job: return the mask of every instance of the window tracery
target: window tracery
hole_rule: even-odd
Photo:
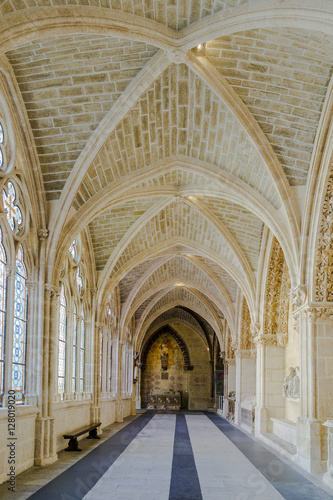
[[[62,283],[60,298],[60,307],[59,330],[58,355],[58,391],[63,397],[65,390],[66,361],[66,353],[67,331],[67,302],[66,298],[64,285]]]
[[[6,253],[2,241],[2,231],[0,227],[0,404],[2,404],[3,397],[4,391],[4,378],[5,356],[5,330],[6,308],[6,260]]]
[[[27,275],[22,246],[20,245],[17,253],[16,262],[15,287],[14,300],[14,322],[13,345],[12,385],[12,386],[16,393],[16,403],[22,403],[24,399],[25,379],[26,351],[27,321]]]
[[[59,345],[59,351],[58,372],[62,369],[64,379],[61,383],[61,388],[58,383],[58,393],[63,394],[60,399],[70,399],[83,397],[83,393],[86,389],[86,372],[85,368],[86,358],[86,325],[85,312],[88,306],[88,294],[85,293],[85,284],[86,280],[84,259],[81,259],[81,240],[78,236],[73,241],[69,248],[60,277],[61,281],[67,292],[67,338],[66,345]],[[60,310],[59,323],[59,340],[61,335],[62,322]],[[60,348],[64,352],[60,357]],[[60,363],[65,367],[61,368]]]
[[[16,189],[14,185],[10,180],[5,187],[2,192],[3,204],[7,219],[9,225],[14,234],[18,233],[22,227],[23,223],[23,218],[21,209],[19,207],[19,202]]]

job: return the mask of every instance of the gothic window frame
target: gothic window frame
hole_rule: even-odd
[[[5,392],[5,378],[6,356],[5,344],[6,340],[6,332],[7,298],[7,255],[5,247],[3,243],[3,232],[0,225],[0,408],[2,405]]]
[[[11,177],[6,179],[2,186],[2,204],[6,217],[7,224],[15,238],[20,239],[26,233],[26,221],[27,219],[25,205],[20,187],[16,179]]]
[[[61,400],[68,400],[85,398],[84,394],[87,386],[91,386],[86,381],[87,373],[86,367],[87,359],[87,336],[85,312],[89,310],[88,294],[86,292],[86,266],[83,258],[81,258],[81,239],[78,235],[73,241],[68,250],[60,275],[61,283],[65,285],[67,292],[67,319],[68,323],[67,330],[66,357],[65,393]],[[59,401],[56,391],[55,401]]]
[[[17,249],[16,256],[14,290],[14,312],[13,333],[12,356],[12,380],[11,382],[12,388],[15,392],[16,404],[23,404],[25,399],[26,377],[26,372],[28,321],[28,290],[27,283],[28,275],[26,263],[24,257],[24,250],[22,244],[20,244]],[[15,373],[19,373],[19,370],[14,370],[14,366],[22,367],[21,372],[22,381],[20,385],[17,384],[18,376],[15,376]],[[22,344],[22,354],[20,357],[18,354],[20,350],[19,344]],[[18,343],[15,344],[15,337],[18,337]],[[20,329],[22,333],[17,333]],[[15,362],[15,359],[21,360]]]
[[[67,310],[68,304],[68,300],[66,296],[66,292],[64,283],[62,283],[61,288],[59,299],[59,316],[58,339],[58,352],[57,375],[57,391],[63,401],[66,390],[66,378],[67,372],[66,367],[67,355],[66,357],[67,351],[68,315]],[[64,353],[63,360],[63,367],[62,374],[60,374],[60,366],[59,362],[60,358],[60,353]],[[59,386],[60,378],[63,382],[62,387]],[[64,335],[61,335],[62,327],[63,325],[63,329]],[[60,346],[63,346],[63,349],[60,349]],[[62,318],[65,320],[62,322]]]

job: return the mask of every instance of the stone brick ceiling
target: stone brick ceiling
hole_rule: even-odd
[[[49,219],[50,243],[55,255],[61,255],[69,242],[85,229],[90,238],[96,273],[96,286],[105,297],[119,284],[123,326],[135,318],[136,325],[178,302],[202,315],[216,330],[223,315],[232,324],[239,288],[249,301],[254,297],[264,228],[280,234],[285,255],[296,253],[302,218],[295,192],[304,194],[333,67],[333,37],[322,32],[290,26],[287,17],[272,28],[268,22],[269,13],[245,31],[246,22],[225,27],[232,16],[252,13],[258,0],[4,0],[0,6],[0,34],[8,64],[12,88],[18,87],[33,140],[29,147],[36,152],[37,164],[33,166],[42,176]],[[30,20],[34,26],[22,36],[19,27]],[[65,21],[75,15],[73,30]],[[103,24],[104,18],[115,22],[117,27]],[[209,40],[210,27],[214,25],[214,39]],[[196,48],[202,37],[204,43],[201,49]],[[214,22],[221,22],[219,33]],[[187,283],[175,286],[174,280]],[[84,20],[91,15],[89,27]]]
[[[79,36],[59,36],[36,41],[5,53],[12,66],[24,100],[34,135],[43,174],[45,189],[49,200],[59,198],[69,173],[91,134],[130,82],[156,52],[156,48],[142,43],[115,38],[78,35]]]
[[[243,100],[269,139],[285,171],[291,185],[300,185],[306,182],[313,146],[327,87],[332,73],[333,57],[333,41],[332,37],[300,30],[275,29],[265,30],[260,29],[238,33],[234,36],[223,37],[207,43],[203,52],[209,60],[228,81]]]

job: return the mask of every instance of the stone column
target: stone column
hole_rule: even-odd
[[[100,385],[101,387],[100,372],[101,367],[100,364],[100,341],[102,333],[103,324],[98,322],[95,323],[94,348],[94,371],[93,378],[94,382],[93,393],[93,401],[91,409],[91,418],[93,422],[100,421],[101,416],[100,405]]]
[[[120,342],[118,342],[118,346],[117,367],[117,382],[116,405],[116,422],[123,422],[123,418],[122,397],[122,370],[123,348],[123,344]]]
[[[247,397],[255,396],[256,392],[256,361],[251,350],[243,349],[239,349],[235,352],[236,362],[236,393],[235,416],[235,422],[237,425],[241,425],[241,404]]]
[[[327,428],[328,432],[327,441],[327,450],[328,454],[327,465],[327,471],[324,475],[323,479],[325,483],[329,485],[332,489],[333,487],[333,420],[331,419],[326,421],[323,425]]]
[[[285,403],[283,395],[283,387],[285,372],[285,355],[284,348],[278,345],[276,335],[266,335],[258,335],[254,340],[257,346],[257,366],[256,370],[257,384],[257,392],[256,390],[257,401],[255,417],[255,434],[259,436],[271,431],[271,418],[283,419],[285,415]]]
[[[35,465],[47,465],[56,461],[58,457],[56,451],[56,437],[54,427],[53,404],[56,387],[57,365],[56,355],[57,349],[56,339],[58,338],[58,310],[60,290],[46,283],[45,287],[44,310],[43,358],[42,367],[42,411],[36,420],[35,457]]]
[[[333,400],[332,396],[333,376],[333,303],[310,303],[297,311],[301,334],[301,373],[300,371],[302,416],[298,418],[297,427],[297,450],[300,457],[300,465],[310,472],[317,474],[323,473],[326,469],[327,457],[325,448],[321,446],[328,428],[322,425],[333,413]]]

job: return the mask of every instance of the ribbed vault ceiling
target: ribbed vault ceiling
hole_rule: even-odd
[[[272,231],[280,241],[292,275],[298,258],[302,214],[297,205],[296,189],[304,194],[333,66],[333,37],[319,31],[290,27],[287,15],[274,28],[261,16],[256,28],[253,14],[251,29],[225,27],[229,16],[244,15],[257,4],[255,0],[14,0],[1,2],[0,34],[11,49],[4,53],[9,63],[13,85],[17,85],[31,132],[49,209],[50,251],[56,258],[81,231],[89,235],[101,300],[119,285],[121,308],[121,325],[125,328],[133,318],[138,337],[170,317],[180,307],[190,323],[196,321],[186,310],[192,310],[219,332],[224,317],[232,330],[235,323],[235,306],[240,290],[245,296],[251,312],[255,298],[264,228]],[[15,44],[15,24],[36,18],[34,30]],[[57,29],[38,27],[38,20],[51,11]],[[101,27],[95,19],[109,18],[111,12],[118,25],[114,30]],[[75,34],[65,27],[66,14],[76,16]],[[210,24],[223,35],[208,40]],[[79,27],[90,11],[92,15],[89,28]],[[201,34],[208,41],[198,50]],[[5,31],[14,25],[12,37]],[[130,29],[137,24],[140,35]],[[189,33],[195,42],[189,47]]]

